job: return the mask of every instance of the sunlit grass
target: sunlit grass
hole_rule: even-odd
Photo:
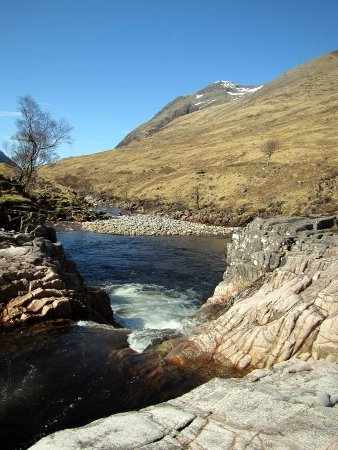
[[[43,169],[42,173],[55,180],[67,182],[66,177],[72,176],[75,188],[84,188],[108,195],[134,199],[153,199],[165,203],[178,201],[187,206],[194,206],[193,190],[199,186],[201,207],[211,205],[217,209],[241,208],[248,212],[256,212],[270,205],[280,204],[278,211],[283,214],[295,214],[305,212],[311,204],[331,210],[338,200],[336,189],[330,189],[321,199],[323,188],[321,179],[328,179],[327,186],[336,179],[333,169],[338,167],[338,139],[337,134],[338,112],[338,94],[336,88],[338,81],[338,53],[334,52],[289,71],[257,92],[225,105],[216,106],[175,119],[160,132],[116,150],[64,160]],[[269,138],[279,143],[269,162],[261,147]]]

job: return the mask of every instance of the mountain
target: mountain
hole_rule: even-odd
[[[244,86],[228,81],[217,81],[191,95],[178,97],[168,104],[155,115],[151,120],[140,126],[127,135],[116,147],[117,148],[127,145],[133,141],[138,141],[159,131],[175,119],[181,116],[213,106],[224,104],[238,99],[261,88],[263,86]]]
[[[13,166],[16,164],[0,150],[0,164],[7,164]]]
[[[294,68],[251,94],[242,96],[236,100],[202,109],[176,118],[156,133],[130,142],[121,148],[87,156],[65,159],[44,169],[41,173],[68,184],[90,186],[92,191],[104,196],[137,201],[149,201],[163,205],[171,205],[173,209],[197,209],[201,212],[208,211],[220,211],[230,223],[242,223],[256,215],[288,215],[331,212],[337,209],[338,139],[337,131],[338,115],[338,51],[334,51]],[[262,151],[271,140],[275,149],[270,158]]]

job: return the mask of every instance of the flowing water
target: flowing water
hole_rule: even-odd
[[[133,332],[87,322],[58,321],[54,326],[39,324],[6,332],[1,337],[0,360],[0,449],[24,449],[42,436],[58,429],[73,427],[116,412],[142,407],[181,394],[198,383],[197,379],[172,369],[168,373],[168,368],[143,354],[134,353],[129,346],[140,353],[151,342],[154,330],[172,329],[181,332],[187,332],[193,323],[189,316],[197,307],[211,295],[216,284],[220,281],[225,268],[224,251],[227,239],[207,237],[128,237],[75,231],[58,233],[58,237],[70,257],[76,261],[78,268],[86,283],[100,285],[109,293],[116,320]],[[151,373],[150,382],[142,374]]]

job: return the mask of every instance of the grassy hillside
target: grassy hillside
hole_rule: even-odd
[[[337,130],[338,116],[338,50],[290,70],[258,91],[234,102],[212,107],[175,119],[160,132],[118,149],[87,156],[65,159],[44,169],[43,174],[51,178],[109,196],[133,199],[149,199],[162,203],[179,202],[183,207],[200,208],[212,208],[223,211],[231,218],[245,218],[258,213],[268,215],[331,212],[337,208],[338,138]],[[269,162],[262,149],[267,140],[272,140],[278,145]]]
[[[79,199],[76,193],[72,190],[54,181],[49,181],[42,178],[38,178],[33,186],[30,188],[29,193],[24,192],[24,187],[15,181],[15,171],[13,167],[6,164],[0,163],[0,209],[10,207],[19,208],[30,209],[44,213],[51,220],[59,219],[66,220],[78,220],[76,221],[89,220],[96,217],[96,213],[88,211],[89,206],[83,199]]]

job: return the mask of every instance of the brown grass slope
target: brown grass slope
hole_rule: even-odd
[[[338,116],[338,51],[334,51],[290,70],[258,91],[228,104],[216,106],[175,119],[158,133],[122,148],[88,156],[65,159],[44,169],[42,174],[58,180],[77,182],[79,186],[84,185],[99,193],[133,199],[150,199],[165,203],[181,202],[186,207],[196,206],[196,188],[198,188],[200,208],[208,207],[226,211],[233,216],[264,214],[290,214],[326,212],[333,212],[337,207],[338,136],[337,132]],[[270,138],[279,143],[269,162],[261,150],[262,146]]]

